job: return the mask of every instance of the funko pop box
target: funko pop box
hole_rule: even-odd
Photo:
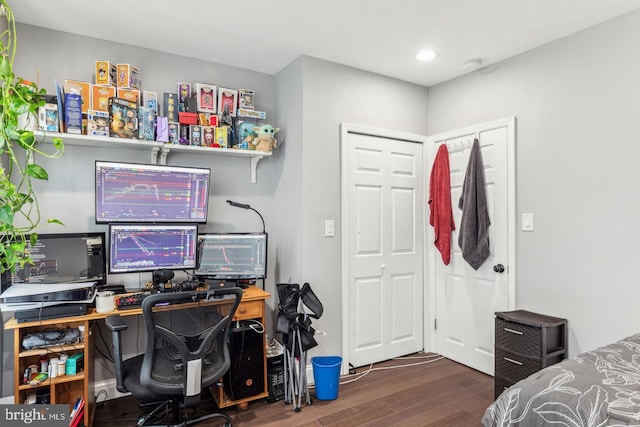
[[[116,85],[116,65],[109,61],[103,60],[96,60],[95,63],[95,84],[99,85],[114,86]]]

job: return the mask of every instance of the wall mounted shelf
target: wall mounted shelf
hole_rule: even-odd
[[[162,142],[120,138],[115,138],[100,136],[82,135],[72,134],[34,131],[34,135],[38,141],[42,141],[51,143],[53,137],[61,137],[65,146],[84,146],[105,148],[116,147],[128,149],[145,150],[151,153],[151,164],[166,164],[166,158],[170,152],[176,152],[191,153],[197,155],[231,156],[236,157],[248,157],[250,160],[251,182],[256,184],[257,180],[257,166],[260,160],[273,154],[272,153],[258,151],[223,148],[217,148],[168,144]]]

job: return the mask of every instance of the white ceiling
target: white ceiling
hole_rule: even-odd
[[[82,0],[8,0],[18,22],[133,45],[271,74],[275,74],[301,55],[307,55],[427,86],[437,84],[468,72],[462,65],[470,60],[479,58],[485,66],[534,48],[640,7],[638,0],[325,0],[318,1],[298,0],[109,0],[105,2]],[[413,59],[418,50],[429,48],[438,53],[438,57],[429,63],[420,63]]]

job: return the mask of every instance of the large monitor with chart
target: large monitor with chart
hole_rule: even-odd
[[[206,223],[207,219],[211,170],[206,168],[100,161],[95,161],[95,223]]]
[[[193,224],[164,225],[138,224],[110,224],[109,229],[110,242],[109,273],[126,273],[158,270],[163,269],[173,270],[182,269],[193,269],[196,265],[197,237],[197,225]]]

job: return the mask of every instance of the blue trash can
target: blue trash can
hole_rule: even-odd
[[[316,398],[320,400],[333,400],[337,398],[338,394],[340,373],[342,360],[341,356],[316,356],[311,358],[313,370],[314,381]]]

